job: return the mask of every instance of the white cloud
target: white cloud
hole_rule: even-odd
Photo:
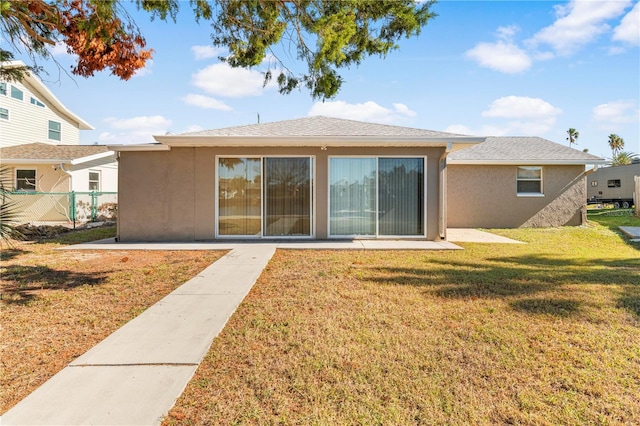
[[[331,101],[327,102],[317,102],[313,105],[307,115],[312,116],[320,115],[362,121],[384,123],[398,123],[409,117],[413,117],[417,114],[402,103],[393,103],[393,109],[383,107],[372,101],[356,104],[350,104],[343,101]]]
[[[592,41],[600,35],[609,31],[610,27],[606,21],[620,16],[631,3],[631,0],[603,1],[585,1],[573,0],[565,5],[555,6],[557,20],[551,25],[542,29],[526,42],[532,49],[541,44],[548,45],[559,55],[569,55]]]
[[[477,62],[480,66],[506,73],[516,73],[524,71],[530,68],[532,64],[531,58],[521,49],[516,45],[510,42],[503,41],[499,41],[495,43],[480,43],[465,53],[465,56]]]
[[[259,96],[272,85],[263,88],[264,76],[258,71],[241,68],[233,68],[223,62],[205,67],[192,75],[192,84],[209,94],[217,96],[230,97],[236,97]]]
[[[233,109],[223,102],[218,100],[214,98],[203,95],[197,94],[188,94],[180,99],[187,104],[195,106],[202,108],[209,109],[213,109],[225,111],[229,111]]]
[[[508,26],[502,26],[498,28],[496,32],[496,36],[500,39],[504,40],[511,41],[513,37],[516,33],[520,31],[520,28],[516,25],[510,25]]]
[[[593,120],[598,122],[607,128],[618,125],[632,123],[640,121],[640,112],[635,100],[618,100],[607,103],[598,105],[593,108]]]
[[[634,45],[640,45],[640,3],[636,3],[630,12],[626,14],[619,24],[614,30],[613,39],[619,41],[625,42]]]
[[[489,109],[482,112],[482,117],[508,118],[541,119],[555,117],[563,111],[553,106],[547,102],[539,98],[535,98],[515,96],[507,96],[495,100],[490,104]]]
[[[123,144],[146,143],[151,143],[155,142],[152,135],[165,134],[173,122],[160,115],[154,116],[140,116],[122,119],[113,117],[106,117],[103,121],[108,124],[112,131],[102,132],[98,137],[98,141],[102,144]]]
[[[197,132],[205,130],[205,128],[199,125],[189,125],[184,131],[184,133],[188,133]]]
[[[66,44],[62,42],[56,42],[56,43],[53,47],[49,47],[49,51],[50,51],[52,55],[57,57],[62,56],[69,55]]]
[[[223,48],[218,48],[211,45],[195,45],[191,47],[191,51],[192,51],[196,60],[200,60],[212,58],[216,58],[223,55],[227,51]]]

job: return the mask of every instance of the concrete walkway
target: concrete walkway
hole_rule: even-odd
[[[209,349],[213,339],[217,336],[257,279],[275,251],[275,246],[251,244],[236,248],[81,356],[2,416],[1,425],[157,425],[179,397]]]
[[[640,242],[640,227],[626,226],[620,226],[619,228],[623,233],[629,237],[631,242]]]

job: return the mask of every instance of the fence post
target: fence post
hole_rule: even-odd
[[[69,194],[70,205],[69,206],[70,218],[73,222],[73,227],[75,230],[76,224],[76,201],[75,192],[73,191],[72,190]]]
[[[635,182],[634,193],[635,215],[640,218],[640,176],[634,176],[634,184]]]
[[[97,216],[98,204],[97,206],[98,194],[94,190],[91,194],[91,222],[95,222],[97,218]]]

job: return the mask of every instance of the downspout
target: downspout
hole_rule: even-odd
[[[60,170],[62,170],[65,174],[69,176],[69,186],[68,188],[71,200],[70,201],[70,208],[73,218],[73,229],[77,228],[76,227],[75,202],[75,195],[73,192],[73,182],[72,177],[73,177],[69,170],[65,169],[65,164],[61,163],[59,165]]]
[[[446,148],[439,159],[439,207],[438,220],[439,236],[441,240],[446,240],[447,216],[447,174],[446,159],[448,155],[452,150],[452,142],[448,142]]]

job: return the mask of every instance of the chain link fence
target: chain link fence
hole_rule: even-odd
[[[17,217],[15,223],[20,224],[46,225],[67,223],[75,225],[88,222],[103,221],[117,221],[117,192],[27,192],[19,191],[8,193],[10,200],[16,203]]]

